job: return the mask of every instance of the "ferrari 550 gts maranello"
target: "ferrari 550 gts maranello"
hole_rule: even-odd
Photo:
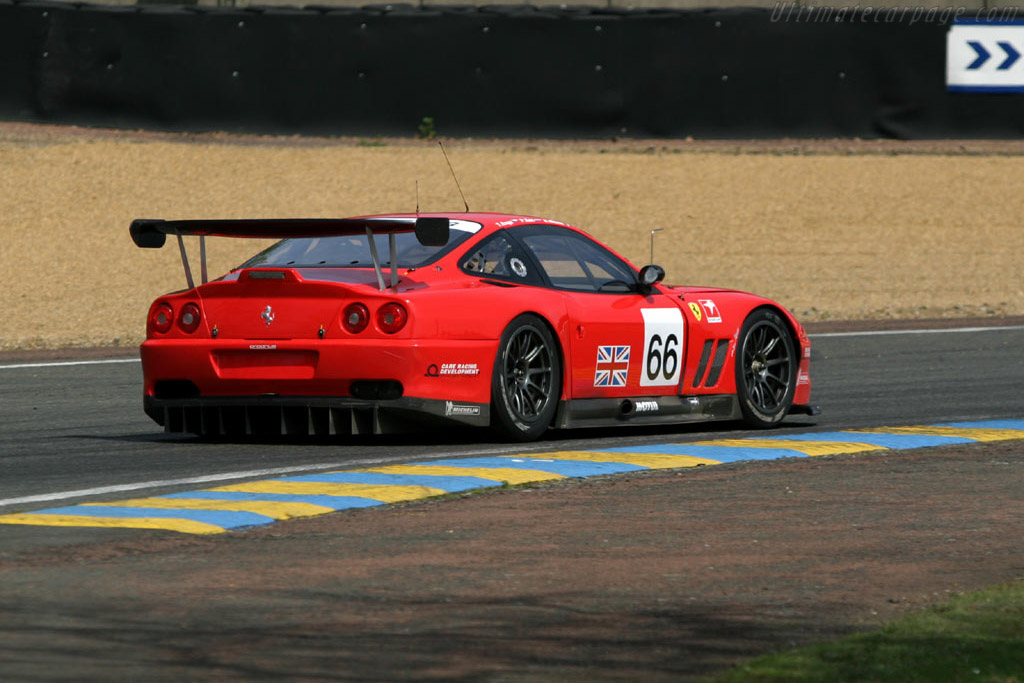
[[[490,426],[513,440],[535,440],[548,429],[738,419],[753,427],[773,427],[790,412],[810,413],[809,341],[801,325],[780,304],[734,290],[663,285],[664,269],[652,264],[638,269],[584,232],[557,221],[515,215],[469,213],[394,215],[335,219],[213,220],[134,220],[130,233],[138,247],[157,248],[176,235],[188,283],[188,289],[159,297],[150,308],[142,351],[145,412],[168,431],[210,435],[344,435],[406,431],[430,422]],[[272,238],[279,241],[219,279],[207,282],[204,239],[211,236]],[[201,283],[194,283],[183,236],[198,236],[202,258]]]

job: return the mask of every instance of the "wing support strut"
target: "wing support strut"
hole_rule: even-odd
[[[187,282],[188,289],[192,289],[195,287],[193,277],[184,243],[183,237],[181,235],[177,235],[177,239]],[[203,263],[205,269],[205,262],[204,264]]]
[[[381,264],[372,231],[370,227],[367,225],[365,229],[378,284],[379,290],[383,291],[385,287]]]
[[[379,290],[382,291],[390,287],[395,287],[398,281],[396,243],[395,232],[388,233],[390,274],[390,284],[386,286],[383,274],[383,270],[373,233],[370,226],[368,224],[365,228],[378,284]]]
[[[179,234],[177,240],[186,278],[188,289],[193,289],[195,285],[192,272],[184,243],[183,236]],[[200,266],[201,284],[207,284],[208,278],[207,255],[205,241],[205,236],[199,235],[200,257]]]

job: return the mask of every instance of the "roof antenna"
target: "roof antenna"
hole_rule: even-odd
[[[654,264],[655,262],[654,257],[655,235],[656,233],[664,230],[664,228],[655,228],[650,231],[650,259],[649,263]]]
[[[417,216],[419,215],[420,211],[419,196],[418,191],[418,178],[415,182],[416,196],[416,212]]]
[[[444,156],[455,181],[457,187],[464,203],[467,214],[470,210],[454,170],[451,164],[442,142],[438,139],[438,143]]]

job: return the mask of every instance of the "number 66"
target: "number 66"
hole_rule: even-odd
[[[655,334],[650,337],[649,349],[645,363],[646,374],[649,380],[655,380],[661,375],[667,380],[674,376],[678,367],[678,351],[679,342],[676,334],[670,334],[664,341],[664,348],[661,335]]]

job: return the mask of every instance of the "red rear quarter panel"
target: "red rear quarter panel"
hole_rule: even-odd
[[[568,348],[569,321],[562,297],[556,292],[542,288],[526,286],[503,287],[468,277],[463,280],[423,290],[405,299],[413,321],[412,338],[419,340],[433,339],[439,341],[425,358],[424,376],[411,380],[410,394],[432,398],[451,398],[451,390],[472,384],[473,396],[465,399],[480,402],[489,402],[492,372],[501,335],[511,321],[524,313],[534,313],[549,323],[551,332],[563,350]],[[568,361],[563,352],[563,377],[568,377]]]

